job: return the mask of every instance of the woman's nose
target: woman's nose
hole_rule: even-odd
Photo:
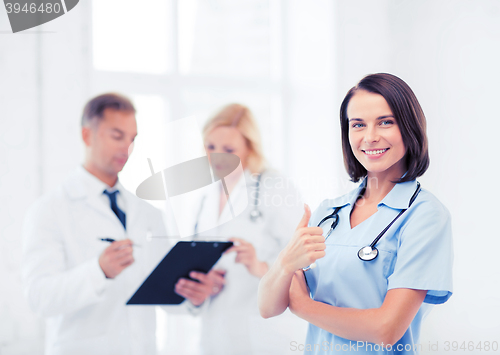
[[[380,136],[376,128],[377,127],[368,127],[364,138],[365,142],[366,143],[370,144],[371,143],[377,142],[380,140]]]

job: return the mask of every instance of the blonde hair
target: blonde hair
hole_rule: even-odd
[[[235,103],[225,106],[207,121],[203,129],[203,138],[205,143],[208,135],[216,128],[225,126],[237,128],[244,138],[249,149],[249,154],[247,159],[246,166],[252,174],[261,173],[264,169],[266,164],[262,149],[260,133],[252,113],[249,108],[240,104]]]

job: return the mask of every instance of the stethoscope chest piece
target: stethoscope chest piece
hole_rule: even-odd
[[[365,246],[358,251],[358,256],[360,260],[365,261],[370,261],[375,259],[378,255],[378,249],[374,247],[369,246]]]
[[[250,218],[252,222],[257,222],[258,220],[262,218],[262,213],[261,211],[257,209],[253,209],[250,213]]]

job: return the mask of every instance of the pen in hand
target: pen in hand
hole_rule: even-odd
[[[99,240],[106,242],[112,243],[116,241],[115,239],[107,237],[106,238],[102,238],[98,237],[98,241]],[[134,243],[133,242],[132,246],[136,247],[140,247],[142,246]]]

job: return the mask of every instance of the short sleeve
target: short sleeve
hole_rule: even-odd
[[[451,218],[447,209],[436,201],[427,201],[414,206],[413,210],[407,220],[401,228],[396,260],[393,273],[388,277],[388,289],[405,288],[428,290],[424,303],[439,304],[446,302],[452,294],[452,274],[453,252]]]

